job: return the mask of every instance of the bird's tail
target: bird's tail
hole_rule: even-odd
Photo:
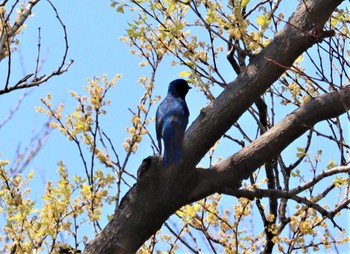
[[[179,164],[182,162],[182,149],[181,144],[175,144],[165,147],[165,148],[163,160],[163,165],[166,166],[174,165]]]

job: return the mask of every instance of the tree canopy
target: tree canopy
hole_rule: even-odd
[[[194,253],[291,253],[295,251],[309,252],[327,249],[342,250],[349,247],[349,230],[346,226],[350,206],[349,189],[349,142],[350,102],[349,69],[349,11],[343,0],[302,0],[295,3],[280,0],[184,1],[165,0],[157,1],[134,0],[121,2],[112,0],[111,5],[121,19],[128,19],[125,35],[119,38],[130,47],[130,53],[140,58],[139,66],[148,74],[139,76],[138,81],[144,92],[137,106],[128,108],[132,115],[122,152],[105,125],[104,119],[109,116],[113,101],[108,95],[122,78],[120,73],[110,80],[106,75],[88,79],[84,94],[73,91],[68,92],[75,103],[73,108],[52,103],[53,94],[49,94],[38,103],[37,111],[48,116],[46,136],[57,130],[76,147],[76,158],[82,162],[79,174],[72,174],[63,161],[58,162],[59,180],[47,181],[40,208],[31,193],[31,181],[34,171],[28,173],[25,166],[18,170],[6,160],[1,161],[0,168],[2,213],[5,221],[2,231],[3,250],[10,253],[43,252],[58,253],[154,253],[159,251],[169,253],[187,252]],[[155,93],[159,72],[176,72],[196,89],[194,97],[204,102],[199,109],[189,108],[194,120],[186,130],[184,142],[184,161],[179,165],[164,168],[155,139],[153,115],[161,97]],[[1,14],[0,61],[7,66],[7,77],[0,94],[40,85],[54,77],[66,73],[73,62],[68,60],[69,24],[65,24],[54,4],[49,1],[63,32],[63,60],[57,69],[46,75],[39,75],[37,71],[11,82],[11,56],[16,51],[17,37],[38,0],[25,3],[3,1],[0,6]],[[109,204],[116,208],[107,225],[100,224],[107,215],[105,209]],[[141,149],[149,149],[149,156],[145,158],[138,156]],[[31,156],[46,147],[39,141]],[[60,234],[69,235],[67,242],[60,240]],[[130,160],[140,165],[138,169],[130,166]],[[39,47],[37,64],[41,60]]]

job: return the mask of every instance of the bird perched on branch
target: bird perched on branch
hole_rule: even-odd
[[[162,154],[162,144],[161,139],[163,139],[164,145],[163,165],[168,166],[182,162],[182,146],[185,130],[188,124],[189,112],[185,99],[186,95],[191,88],[185,80],[181,79],[176,79],[169,84],[168,92],[166,97],[159,106],[156,113],[156,131],[159,149]]]

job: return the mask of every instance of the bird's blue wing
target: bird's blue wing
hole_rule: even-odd
[[[188,108],[184,99],[179,97],[175,97],[170,93],[168,93],[167,97],[162,101],[157,110],[156,115],[156,132],[159,150],[161,155],[162,151],[162,145],[161,138],[164,142],[164,152],[163,161],[164,165],[177,164],[182,160],[182,144],[186,127],[188,123],[189,112]]]
[[[163,121],[160,121],[162,126],[162,131],[161,135],[164,141],[165,150],[164,153],[164,164],[169,165],[175,163],[179,163],[182,159],[182,143],[186,127],[188,123],[188,118],[189,114],[187,106],[184,100],[180,98],[173,98],[169,97],[167,103],[167,109],[163,112],[166,112],[163,117]]]
[[[156,133],[158,144],[159,150],[159,154],[162,154],[162,141],[161,143],[163,125],[164,121],[165,118],[164,118],[167,113],[168,110],[167,109],[169,108],[167,104],[168,104],[166,99],[163,101],[162,101],[157,110],[156,115]]]

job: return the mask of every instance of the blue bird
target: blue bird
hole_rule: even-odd
[[[166,166],[181,163],[182,159],[182,146],[185,130],[188,124],[189,112],[185,99],[186,95],[191,88],[185,80],[181,79],[176,79],[169,84],[168,92],[166,97],[159,106],[156,113],[156,132],[160,154],[162,153],[162,144],[161,139],[163,139],[164,145],[163,165]]]

